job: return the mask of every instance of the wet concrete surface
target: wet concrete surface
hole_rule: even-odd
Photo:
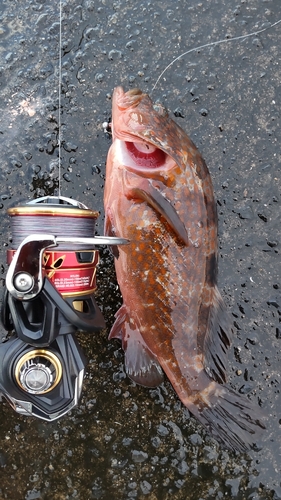
[[[280,414],[281,299],[280,292],[280,59],[280,24],[258,35],[193,52],[174,64],[161,79],[151,97],[161,100],[199,148],[211,171],[218,203],[220,248],[219,273],[220,288],[232,315],[235,332],[229,363],[229,383],[259,403],[267,415],[267,430],[261,451],[236,456],[221,449],[181,404],[167,381],[160,387],[152,390],[137,387],[125,376],[122,351],[118,342],[106,340],[114,314],[121,302],[116,283],[112,258],[107,250],[102,251],[98,279],[98,299],[107,321],[107,330],[98,335],[78,334],[89,361],[81,404],[61,420],[51,424],[17,415],[3,399],[0,408],[0,499],[140,499],[182,499],[207,500],[224,498],[243,499],[281,499]],[[183,1],[63,0],[62,111],[62,194],[79,200],[101,213],[96,231],[103,233],[103,213],[102,202],[106,156],[111,137],[103,132],[102,123],[110,119],[112,90],[117,84],[129,88],[137,86],[150,93],[159,74],[173,58],[193,47],[249,33],[268,26],[280,18],[280,0],[251,0]],[[7,268],[6,252],[10,237],[9,222],[6,209],[25,200],[55,193],[58,186],[58,68],[59,2],[38,0],[15,1],[2,0],[0,7],[0,49],[1,237],[0,259],[2,288]]]

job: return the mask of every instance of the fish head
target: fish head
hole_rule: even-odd
[[[131,89],[125,93],[122,87],[116,87],[113,93],[112,104],[112,144],[107,157],[105,192],[104,197],[105,205],[110,204],[117,192],[124,195],[125,186],[129,183],[137,186],[142,178],[161,181],[172,186],[179,175],[180,171],[184,172],[187,161],[187,155],[194,147],[184,132],[169,116],[167,110],[160,104],[154,104],[148,95],[139,89]],[[186,138],[188,142],[187,147],[183,147],[186,143]]]
[[[148,178],[155,178],[166,177],[166,173],[176,167],[176,163],[173,157],[172,138],[167,126],[170,120],[167,110],[160,104],[154,104],[148,95],[144,93],[139,89],[132,89],[125,93],[122,87],[117,87],[114,91],[113,95],[112,112],[112,130],[113,146],[123,166],[126,170]]]
[[[127,214],[132,208],[133,202],[144,202],[168,223],[169,227],[182,243],[187,244],[187,232],[184,219],[186,215],[185,203],[188,196],[190,200],[195,200],[195,192],[202,192],[204,179],[209,176],[205,163],[197,149],[185,132],[169,115],[164,106],[158,103],[154,104],[148,95],[137,89],[132,89],[125,93],[122,87],[118,87],[114,90],[112,104],[112,136],[113,142],[108,154],[106,170],[106,178],[104,198],[107,222],[118,214],[119,226],[118,236],[122,227],[128,225],[126,218]],[[197,210],[197,205],[191,201],[194,205],[194,210]],[[117,231],[107,232],[113,235]]]

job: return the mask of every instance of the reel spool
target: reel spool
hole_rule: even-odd
[[[11,218],[12,234],[12,248],[6,253],[9,266],[6,278],[6,286],[2,311],[2,321],[6,331],[14,330],[14,335],[0,346],[0,391],[17,412],[51,421],[60,417],[69,411],[77,404],[81,394],[86,359],[75,337],[75,331],[80,330],[96,333],[105,327],[104,319],[96,303],[93,295],[96,288],[96,267],[99,261],[97,245],[118,245],[128,243],[125,239],[110,237],[94,237],[95,225],[98,214],[77,201],[63,197],[43,197],[18,207],[11,208],[7,211]]]

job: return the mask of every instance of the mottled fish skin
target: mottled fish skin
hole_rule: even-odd
[[[155,386],[163,380],[162,368],[171,382],[180,399],[209,430],[215,438],[232,450],[244,451],[254,446],[263,426],[259,409],[247,398],[237,394],[226,385],[226,373],[227,351],[231,343],[232,333],[229,319],[222,299],[217,287],[217,214],[211,179],[208,169],[198,150],[186,134],[170,117],[161,105],[153,105],[149,96],[136,89],[124,93],[123,88],[117,87],[113,96],[112,122],[113,142],[108,154],[104,200],[106,218],[105,233],[130,239],[130,244],[117,249],[115,262],[116,272],[123,299],[123,305],[117,313],[110,335],[121,339],[125,355],[126,371],[131,378],[142,385]]]

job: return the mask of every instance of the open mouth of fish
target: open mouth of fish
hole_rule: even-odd
[[[150,143],[132,137],[132,142],[128,141],[124,141],[117,138],[114,139],[116,148],[120,160],[126,169],[140,173],[143,172],[151,173],[151,170],[155,171],[164,169],[168,170],[174,167],[174,160],[162,150]]]

